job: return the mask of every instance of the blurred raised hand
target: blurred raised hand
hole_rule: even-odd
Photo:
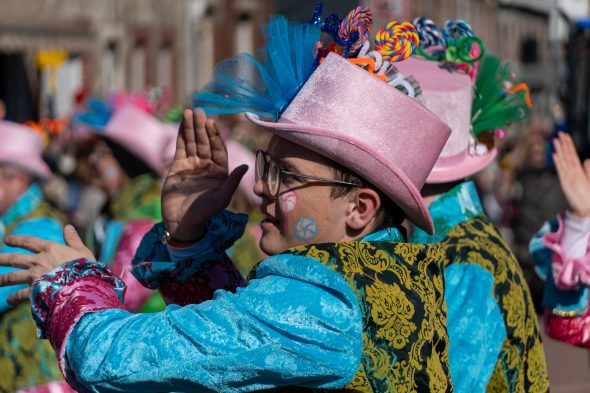
[[[64,263],[83,258],[95,260],[93,254],[83,243],[73,226],[67,225],[64,229],[64,235],[65,245],[31,236],[10,236],[3,240],[9,246],[27,250],[35,254],[11,253],[0,253],[0,266],[15,267],[23,270],[14,270],[0,276],[0,286],[9,286],[28,283],[29,287],[20,290],[7,299],[8,303],[13,304],[28,301],[30,294],[30,286],[38,276],[49,272]]]
[[[582,164],[576,151],[574,143],[572,139],[568,134],[560,133],[558,138],[554,139],[555,152],[553,157],[562,190],[566,198],[568,206],[568,210],[573,214],[581,218],[590,217],[590,160],[586,160]]]
[[[198,109],[193,112],[187,109],[183,113],[183,119],[179,132],[175,157],[164,183],[162,194],[162,214],[164,226],[174,240],[182,242],[195,242],[203,235],[203,223],[212,216],[227,207],[240,182],[248,167],[244,165],[237,168],[229,175],[228,170],[228,155],[225,145],[214,121],[208,118],[203,111]]]

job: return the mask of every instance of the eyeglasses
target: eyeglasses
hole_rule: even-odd
[[[275,198],[278,197],[283,177],[288,176],[316,181],[326,183],[338,184],[353,187],[358,187],[362,186],[359,184],[333,179],[329,179],[292,172],[283,170],[266,152],[259,150],[256,153],[255,176],[256,183],[261,179],[265,187],[265,192],[269,195]]]

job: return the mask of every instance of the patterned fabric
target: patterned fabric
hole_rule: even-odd
[[[410,237],[411,242],[431,243],[441,241],[446,245],[445,270],[445,298],[448,308],[448,331],[451,344],[449,355],[452,379],[456,391],[475,392],[491,391],[514,392],[542,392],[548,390],[547,372],[539,333],[539,329],[530,294],[520,266],[499,233],[484,215],[482,206],[473,182],[464,182],[442,195],[432,203],[429,209],[435,225],[435,235],[431,236],[418,229]]]
[[[66,286],[86,276],[90,276],[106,282],[114,290],[121,302],[123,302],[124,295],[126,288],[122,281],[116,278],[108,267],[98,262],[94,262],[86,259],[81,259],[62,264],[50,272],[39,277],[35,281],[32,286],[31,301],[31,306],[33,317],[39,329],[39,334],[41,338],[49,338],[46,332],[48,321],[51,317],[52,310],[56,307],[56,297],[61,290]]]
[[[493,374],[487,388],[488,392],[547,392],[549,388],[547,372],[537,319],[528,286],[512,252],[507,246],[496,229],[484,215],[463,223],[451,230],[444,242],[446,253],[445,266],[463,261],[478,265],[493,275],[494,279],[493,293],[503,317],[507,334],[504,342]]]
[[[60,371],[55,358],[55,354],[49,342],[37,338],[35,323],[31,317],[31,310],[28,304],[24,303],[2,314],[0,318],[0,393],[12,393],[19,389],[62,379]]]
[[[543,294],[543,303],[549,313],[555,316],[562,317],[584,316],[588,310],[589,294],[589,290],[587,286],[582,286],[568,290],[561,290],[557,288],[553,274],[552,265],[553,254],[552,250],[547,247],[544,239],[547,234],[557,234],[560,230],[560,222],[558,218],[545,223],[539,231],[531,240],[529,246],[529,250],[532,257],[537,275],[545,282]],[[555,329],[560,319],[556,319],[552,326],[551,331],[557,332],[561,330]]]
[[[64,381],[58,382],[50,382],[50,383],[35,387],[23,389],[19,389],[16,393],[76,393],[76,391],[72,388]]]
[[[565,214],[558,215],[558,230],[554,232],[549,232],[544,235],[543,242],[552,253],[551,269],[556,286],[561,290],[569,290],[590,285],[590,244],[583,242],[584,247],[580,252],[581,256],[576,258],[566,257],[566,253],[562,244],[564,237],[564,232],[568,222],[565,221]],[[571,226],[571,219],[568,221]]]
[[[225,252],[234,242],[242,236],[247,222],[248,217],[243,214],[235,214],[228,211],[224,211],[217,214],[207,221],[205,225],[206,232],[204,237],[197,245],[198,249],[192,250],[199,258],[189,258],[178,261],[171,261],[166,247],[161,241],[164,231],[163,225],[161,223],[154,226],[144,237],[133,260],[132,274],[145,286],[154,289],[165,283],[184,281],[200,275],[204,270],[203,263],[211,268],[212,264],[206,262],[221,262],[227,266],[228,262]]]
[[[546,222],[537,234],[531,240],[529,247],[537,272],[541,278],[545,280],[543,303],[547,310],[545,318],[545,330],[550,337],[568,344],[590,348],[590,303],[588,286],[581,286],[575,289],[567,290],[559,290],[555,284],[551,267],[554,252],[546,246],[545,238],[548,234],[552,234],[556,243],[560,239],[555,239],[555,235],[562,232],[561,228],[563,223],[559,218]]]
[[[361,312],[353,291],[341,276],[313,259],[288,255],[280,255],[266,259],[258,268],[258,278],[236,292],[217,291],[211,301],[185,307],[169,306],[164,312],[153,314],[135,314],[115,309],[84,313],[65,342],[68,368],[64,369],[67,380],[81,392],[116,391],[142,392],[149,391],[204,391],[235,392],[261,390],[287,385],[298,385],[311,388],[339,388],[351,381],[358,367],[362,348],[362,327]],[[85,286],[86,296],[111,287],[104,280]],[[83,293],[74,291],[70,296],[75,305]],[[62,326],[55,314],[50,323]]]
[[[444,302],[443,272],[440,262],[443,258],[442,248],[432,246],[372,241],[314,245],[298,247],[288,253],[314,259],[340,274],[355,292],[363,316],[363,351],[361,362],[353,380],[345,386],[346,391],[367,392],[453,392],[448,364],[448,350],[449,344],[446,329],[446,310]]]
[[[0,288],[0,392],[14,392],[20,388],[24,388],[62,379],[52,348],[48,342],[37,339],[35,324],[31,316],[30,307],[26,304],[22,304],[14,308],[5,302],[8,297],[26,285],[20,285]],[[0,219],[0,240],[9,235],[32,235],[56,242],[63,243],[62,227],[62,217],[48,205],[44,203],[40,187],[34,183]],[[0,241],[0,253],[16,252],[30,254],[30,251],[9,247]],[[17,269],[7,267],[0,267],[0,274],[4,274]]]

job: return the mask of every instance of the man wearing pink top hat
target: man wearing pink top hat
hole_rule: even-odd
[[[283,17],[274,17],[266,28],[266,53],[260,61],[244,53],[219,64],[214,81],[195,98],[210,113],[250,111],[247,118],[274,134],[267,151],[257,152],[255,190],[266,218],[262,224],[261,248],[270,256],[255,267],[246,286],[232,290],[218,290],[210,300],[199,303],[202,272],[228,260],[224,252],[243,232],[246,218],[224,210],[246,169],[242,166],[228,174],[227,152],[215,124],[201,111],[185,111],[174,160],[165,182],[162,197],[163,222],[155,226],[144,238],[134,261],[133,275],[150,288],[175,285],[179,300],[159,314],[132,314],[121,309],[125,286],[83,246],[74,231],[65,230],[68,247],[58,247],[30,237],[11,237],[10,244],[24,244],[40,254],[30,261],[10,256],[34,278],[32,307],[43,336],[51,341],[68,382],[80,391],[208,391],[233,392],[275,389],[290,391],[335,389],[368,392],[420,391],[451,392],[442,264],[444,250],[437,245],[405,244],[401,222],[406,218],[430,234],[434,225],[419,192],[451,132],[444,122],[400,90],[386,72],[392,62],[403,59],[415,47],[417,35],[409,23],[392,22],[377,42],[388,62],[375,67],[373,55],[356,56],[353,37],[367,43],[371,29],[364,25],[361,36],[344,24],[339,35],[333,17],[325,27],[341,45],[318,52],[320,15],[316,15],[316,23],[289,24]],[[352,11],[353,20],[372,23],[372,15],[362,6]],[[397,45],[405,48],[402,54],[390,51]],[[358,67],[358,62],[372,64],[370,68]]]
[[[17,252],[30,255],[30,251],[5,244],[3,240],[9,235],[30,235],[63,244],[62,227],[62,218],[57,211],[44,202],[40,184],[51,176],[50,170],[41,157],[41,140],[32,128],[8,121],[0,121],[0,255]],[[37,339],[35,326],[28,307],[23,304],[13,307],[7,300],[19,291],[26,291],[27,285],[1,286],[0,294],[0,392],[13,392],[18,389],[62,379],[47,342]],[[17,279],[23,272],[15,266],[0,266],[0,274]]]
[[[498,154],[493,145],[494,131],[522,118],[528,111],[526,86],[518,83],[507,65],[494,57],[484,57],[483,42],[474,36],[468,24],[461,20],[448,20],[439,31],[433,21],[421,18],[414,21],[422,40],[418,54],[397,66],[402,75],[411,76],[420,83],[423,103],[451,127],[452,133],[422,190],[435,226],[434,236],[416,227],[408,240],[418,243],[444,242],[446,248],[445,269],[445,298],[448,310],[448,330],[450,342],[449,363],[455,391],[462,392],[500,391],[505,392],[548,392],[547,371],[537,318],[528,287],[519,264],[504,240],[485,214],[474,183],[468,179],[490,164]]]

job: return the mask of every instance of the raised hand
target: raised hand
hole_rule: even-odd
[[[90,250],[85,246],[74,228],[70,224],[64,228],[64,237],[66,245],[61,244],[31,236],[10,236],[3,240],[8,246],[24,249],[36,253],[32,255],[19,253],[0,253],[0,266],[16,267],[24,270],[15,270],[0,276],[0,286],[10,286],[20,284],[26,284],[31,285],[37,277],[50,271],[64,263],[82,258],[95,260]],[[28,300],[30,295],[30,286],[10,296],[7,300],[11,305]]]
[[[186,109],[183,113],[183,120],[179,132],[175,157],[164,183],[162,194],[162,214],[164,226],[175,241],[189,242],[198,240],[203,235],[203,223],[212,216],[227,207],[240,182],[248,167],[244,165],[237,168],[228,176],[228,157],[225,145],[214,121],[208,119],[202,110],[193,111]]]
[[[590,217],[590,160],[585,160],[582,166],[581,162],[572,139],[568,134],[560,133],[558,138],[554,139],[555,152],[553,156],[561,187],[568,204],[568,210],[575,215],[579,217]]]

